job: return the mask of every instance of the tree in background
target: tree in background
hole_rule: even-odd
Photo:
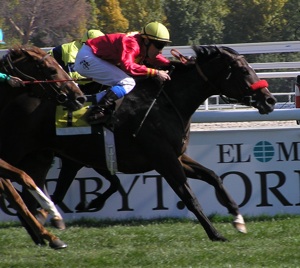
[[[26,44],[30,43],[41,47],[58,45],[81,37],[84,31],[91,28],[97,28],[106,33],[113,32],[139,31],[148,22],[157,20],[167,26],[171,35],[172,45],[212,44],[229,43],[265,42],[300,40],[300,4],[299,0],[209,0],[114,0],[71,0],[67,1],[55,0],[50,1],[42,0],[2,0],[0,12],[0,26],[3,30],[5,37],[6,44],[0,47],[6,47],[17,43]]]
[[[5,0],[1,2],[0,17],[4,18],[4,29],[7,29],[6,34],[6,40],[17,42],[23,44],[27,44],[32,43],[38,46],[57,45],[78,37],[79,33],[83,33],[86,27],[89,15],[89,4],[84,0],[69,0],[67,3],[63,1],[57,0],[48,1],[44,0]]]
[[[287,40],[291,40],[300,41],[300,1],[298,0],[289,0],[287,2],[283,8],[283,17],[286,22],[285,26],[282,32],[282,39],[283,41]]]
[[[221,42],[224,32],[224,25],[223,21],[225,16],[229,15],[229,10],[223,0],[212,0],[208,1],[204,0],[167,0],[165,3],[165,11],[168,21],[170,24],[171,38],[173,41],[173,45],[209,44]]]
[[[129,23],[122,13],[122,9],[120,7],[119,1],[117,0],[97,0],[95,1],[98,7],[99,11],[98,18],[100,30],[106,33],[119,32],[124,32],[128,30]]]
[[[223,43],[236,43],[259,42],[281,41],[282,39],[284,28],[287,23],[286,18],[283,17],[283,9],[288,0],[246,0],[248,1],[240,0],[227,0],[228,6],[230,10],[230,14],[224,19],[225,26]]]
[[[100,29],[100,25],[98,19],[100,12],[97,6],[96,1],[97,0],[88,0],[86,1],[89,5],[89,6],[88,10],[90,11],[88,16],[86,28],[87,30],[90,29],[98,29],[102,31],[102,29]]]
[[[128,20],[129,24],[128,31],[139,31],[148,23],[152,21],[156,21],[160,22],[164,24],[168,27],[168,25],[163,6],[164,0],[130,0],[132,1],[124,0],[119,0],[122,11],[124,15]]]

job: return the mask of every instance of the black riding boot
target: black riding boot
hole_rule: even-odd
[[[98,124],[105,123],[112,114],[114,110],[115,106],[115,102],[118,98],[118,96],[110,89],[108,89],[106,93],[102,98],[97,105],[93,107],[87,116],[87,120],[89,124]]]

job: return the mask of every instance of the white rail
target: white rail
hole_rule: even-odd
[[[253,109],[247,110],[225,110],[219,111],[221,110],[207,111],[196,111],[192,117],[192,123],[201,123],[224,122],[231,122],[254,121],[279,121],[300,120],[300,109],[294,108],[296,109],[276,109],[271,113],[267,115],[261,115],[258,111]]]
[[[275,109],[275,111],[268,115],[261,115],[255,110],[247,109],[249,110],[241,110],[242,107],[238,105],[225,105],[219,104],[218,96],[214,96],[211,98],[217,98],[216,103],[219,106],[218,109],[226,107],[237,110],[208,110],[208,103],[206,100],[205,104],[200,106],[198,111],[194,115],[192,119],[194,123],[215,122],[235,122],[244,121],[266,121],[273,120],[277,121],[284,120],[300,120],[300,109]],[[216,44],[219,45],[231,47],[241,54],[277,53],[281,53],[300,52],[300,41],[287,41],[283,42],[248,43],[236,44]],[[296,78],[300,73],[300,62],[270,62],[268,63],[251,63],[251,66],[256,70],[274,70],[271,72],[256,72],[260,78]],[[190,46],[173,46],[169,47],[165,47],[162,54],[167,57],[172,57],[170,50],[174,48],[180,51],[184,56],[193,56],[194,52]],[[289,97],[286,104],[292,106],[293,102],[291,99],[295,93],[290,93],[276,93],[273,95],[285,95]],[[7,49],[0,49],[0,57],[7,53]],[[49,51],[52,47],[41,48],[45,51]],[[283,72],[282,69],[295,69]],[[200,110],[204,107],[204,111]],[[275,70],[281,70],[279,71],[274,71]]]

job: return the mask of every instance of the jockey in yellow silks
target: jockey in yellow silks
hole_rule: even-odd
[[[76,57],[78,52],[88,39],[91,39],[105,34],[98,30],[91,29],[84,33],[84,34],[80,40],[76,40],[71,42],[60,45],[54,48],[48,52],[49,54],[53,56],[56,60],[62,67],[70,76],[70,77],[75,80],[79,80],[76,82],[80,85],[82,85],[90,82],[92,81],[84,81],[85,77],[81,75],[73,69]]]

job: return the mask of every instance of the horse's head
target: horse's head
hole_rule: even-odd
[[[234,99],[239,103],[257,108],[261,114],[267,114],[273,111],[275,106],[276,100],[268,89],[268,83],[264,80],[260,80],[256,73],[243,56],[238,54],[235,50],[227,47],[205,46],[194,46],[193,48],[196,54],[196,66],[199,73],[202,77],[213,89],[215,94],[225,95],[226,97]]]
[[[2,65],[6,72],[7,73],[19,77],[30,85],[32,93],[41,98],[55,99],[60,104],[71,110],[76,110],[81,108],[86,99],[86,98],[74,81],[72,81],[68,74],[62,69],[55,59],[38,47],[33,46],[31,47],[15,47],[9,50],[9,52],[2,61]]]

